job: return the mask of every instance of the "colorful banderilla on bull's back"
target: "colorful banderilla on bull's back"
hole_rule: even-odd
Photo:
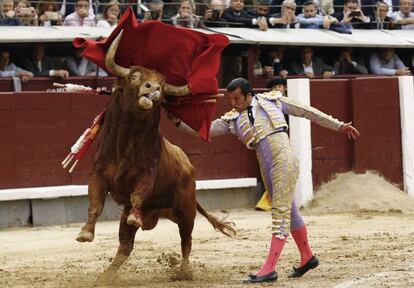
[[[73,163],[70,167],[68,172],[72,173],[80,160],[82,159],[92,144],[104,122],[104,118],[105,110],[98,115],[95,118],[91,126],[84,131],[83,133],[71,148],[70,152],[65,159],[61,163],[64,169],[67,169],[71,163]],[[64,84],[54,83],[53,85],[56,87],[63,88],[69,92],[78,92],[98,94],[106,94],[109,92],[98,91],[86,86],[73,84]]]

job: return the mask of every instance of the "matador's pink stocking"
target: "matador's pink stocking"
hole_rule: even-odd
[[[270,248],[269,251],[268,257],[266,261],[258,273],[255,274],[258,276],[262,276],[270,273],[274,271],[278,260],[281,253],[286,242],[287,238],[281,239],[276,237],[272,235]]]
[[[307,234],[307,230],[305,225],[302,226],[302,227],[296,230],[292,231],[291,232],[292,237],[293,237],[300,252],[301,259],[300,266],[301,267],[309,261],[313,254],[311,249],[309,245]]]

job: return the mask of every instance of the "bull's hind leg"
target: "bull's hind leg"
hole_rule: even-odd
[[[105,272],[105,275],[108,276],[112,275],[117,272],[123,263],[127,260],[133,249],[135,236],[138,229],[137,227],[133,226],[127,224],[127,218],[129,214],[131,207],[124,207],[120,222],[119,233],[119,246],[115,257],[110,265]]]
[[[102,213],[106,197],[108,190],[104,182],[105,181],[95,174],[92,174],[89,180],[88,187],[89,206],[88,211],[88,219],[86,223],[82,228],[77,237],[76,240],[80,242],[89,242],[93,241],[94,237],[95,225],[98,218]]]
[[[192,280],[192,274],[189,263],[189,258],[192,246],[192,233],[194,225],[194,222],[196,211],[194,206],[194,210],[190,205],[184,210],[180,210],[176,212],[178,226],[181,239],[182,258],[182,262],[179,271],[173,276],[173,280]]]

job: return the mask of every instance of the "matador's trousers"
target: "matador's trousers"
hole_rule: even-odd
[[[289,234],[289,230],[295,230],[301,228],[304,224],[303,219],[294,200],[294,193],[299,171],[298,161],[294,156],[288,135],[284,132],[280,132],[269,135],[260,141],[256,148],[256,153],[259,163],[262,177],[266,188],[272,198],[272,234],[279,238],[286,238]]]

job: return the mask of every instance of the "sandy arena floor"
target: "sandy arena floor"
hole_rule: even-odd
[[[111,285],[105,285],[95,281],[100,274],[109,264],[116,251],[118,222],[98,223],[95,241],[91,243],[78,243],[74,240],[81,226],[77,225],[34,228],[8,229],[0,232],[0,287],[161,287],[243,287],[242,280],[245,276],[259,268],[266,255],[269,238],[269,213],[243,210],[215,213],[220,216],[226,216],[237,224],[238,234],[235,238],[230,239],[214,231],[203,217],[198,214],[193,236],[193,248],[191,258],[195,280],[174,282],[170,280],[172,268],[179,261],[180,246],[178,230],[174,224],[166,220],[162,220],[154,231],[138,232],[133,253],[128,261],[120,270],[118,279]],[[362,212],[354,215],[348,214],[306,215],[311,241],[314,251],[321,261],[321,266],[299,279],[292,280],[287,278],[287,274],[299,258],[293,239],[288,242],[278,265],[279,280],[274,284],[265,284],[256,286],[297,287],[414,287],[414,214]]]
[[[258,285],[246,285],[241,282],[249,274],[258,270],[265,259],[270,238],[270,213],[251,210],[235,210],[215,212],[216,216],[235,222],[238,233],[236,237],[229,238],[215,231],[201,215],[197,215],[193,236],[193,250],[190,258],[194,276],[194,281],[171,281],[170,277],[180,260],[180,240],[176,224],[162,219],[154,230],[137,233],[134,250],[128,262],[124,264],[113,284],[104,284],[97,280],[114,256],[118,245],[118,222],[98,222],[94,243],[79,243],[74,240],[82,224],[60,226],[25,228],[0,230],[0,287],[39,287],[43,288],[70,287],[276,287],[333,287],[337,288],[358,287],[414,287],[414,212],[406,210],[414,210],[414,199],[372,176],[353,180],[345,177],[354,177],[345,174],[344,178],[331,182],[319,192],[312,204],[303,212],[308,228],[312,248],[321,261],[321,266],[299,279],[288,279],[287,275],[298,262],[300,256],[291,237],[284,250],[278,265],[279,280],[275,283]],[[354,184],[355,189],[345,186],[345,182]],[[348,196],[343,199],[345,191]]]

